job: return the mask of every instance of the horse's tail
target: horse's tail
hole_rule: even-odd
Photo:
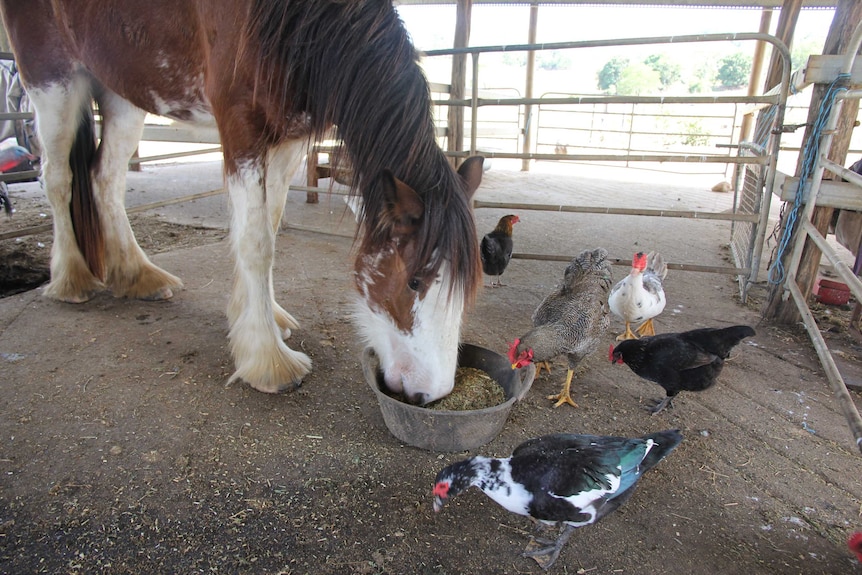
[[[105,258],[104,239],[93,191],[92,168],[96,153],[95,125],[92,107],[89,101],[81,109],[79,123],[69,158],[72,176],[70,210],[73,227],[77,244],[92,274],[100,280],[104,280]]]

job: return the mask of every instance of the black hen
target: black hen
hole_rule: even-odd
[[[703,328],[680,333],[671,333],[620,342],[616,347],[611,347],[609,359],[615,363],[625,363],[640,377],[659,384],[666,390],[666,396],[651,410],[654,415],[668,406],[672,407],[672,399],[681,391],[701,391],[713,386],[723,367],[724,361],[735,346],[745,338],[756,335],[754,329],[744,324],[725,328]]]
[[[533,538],[523,555],[533,557],[545,570],[552,565],[574,529],[594,523],[615,510],[631,496],[641,476],[668,455],[683,439],[678,430],[669,430],[635,438],[565,434],[553,434],[529,440],[518,446],[509,458],[473,457],[448,466],[438,473],[433,490],[435,511],[440,511],[447,501],[471,486],[475,486],[508,511],[533,518],[545,525],[566,525],[556,540]]]
[[[500,277],[507,267],[512,255],[513,247],[513,225],[519,222],[519,217],[515,215],[506,215],[499,220],[494,230],[485,235],[481,240],[480,251],[483,270],[485,274],[496,277],[496,280],[491,282],[490,287],[496,287],[503,286]]]

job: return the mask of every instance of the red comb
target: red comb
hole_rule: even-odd
[[[862,562],[862,532],[856,532],[851,535],[848,540],[848,546],[856,555],[859,561]]]
[[[609,348],[609,360],[612,362],[614,362],[613,354],[614,350],[614,346],[612,343]]]
[[[507,354],[508,359],[512,363],[516,363],[516,351],[518,346],[520,342],[520,338],[516,338],[509,346]]]
[[[433,489],[432,493],[436,496],[443,498],[447,498],[450,485],[449,482],[440,481],[436,484]]]

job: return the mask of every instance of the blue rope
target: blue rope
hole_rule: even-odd
[[[849,74],[839,74],[829,86],[821,102],[809,137],[804,146],[802,167],[793,207],[787,215],[786,221],[773,263],[770,267],[768,281],[774,285],[780,284],[784,281],[786,274],[783,261],[784,254],[787,250],[794,231],[797,225],[798,213],[803,203],[805,184],[813,173],[820,155],[820,147],[822,134],[833,109],[834,102],[838,93],[847,90],[846,84],[849,79]]]

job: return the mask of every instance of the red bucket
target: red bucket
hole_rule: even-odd
[[[848,303],[850,296],[850,292],[849,288],[846,284],[825,279],[819,280],[819,287],[817,297],[820,302],[829,305],[844,305]]]

